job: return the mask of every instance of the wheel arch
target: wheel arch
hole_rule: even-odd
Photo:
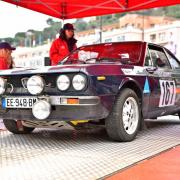
[[[142,103],[143,92],[138,82],[135,80],[131,78],[127,78],[123,80],[122,81],[119,87],[119,93],[122,89],[127,88],[132,89],[134,92],[135,90],[135,92],[140,100],[140,103]]]

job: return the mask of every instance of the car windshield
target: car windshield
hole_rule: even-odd
[[[113,62],[115,61],[120,62],[123,64],[133,64],[139,62],[140,57],[142,49],[142,43],[136,42],[124,42],[122,43],[110,43],[94,45],[83,46],[74,51],[61,62],[61,64],[65,64],[84,63],[94,63],[109,62]]]

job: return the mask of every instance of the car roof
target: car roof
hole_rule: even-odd
[[[100,43],[87,45],[80,46],[82,47],[95,46],[109,44],[116,44],[131,43],[139,43],[149,45],[155,46],[158,47],[156,46],[163,48],[165,48],[163,46],[153,43],[145,41],[123,41],[121,42],[114,42]]]
[[[100,45],[113,44],[117,44],[130,43],[142,43],[143,44],[148,42],[142,41],[123,41],[121,42],[112,42],[98,43],[96,44],[84,45],[80,47],[96,46]]]

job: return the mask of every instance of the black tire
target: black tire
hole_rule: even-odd
[[[23,128],[19,129],[18,130],[17,121],[8,119],[4,119],[3,122],[8,131],[12,132],[14,134],[28,134],[32,132],[35,128],[27,127],[22,125],[22,127]]]
[[[106,130],[110,138],[116,141],[124,142],[128,142],[134,140],[138,132],[140,125],[141,118],[141,114],[140,101],[138,97],[134,91],[128,88],[124,88],[119,94],[117,98],[111,113],[105,121]],[[136,104],[138,116],[136,117],[139,117],[137,122],[137,126],[135,126],[135,130],[132,134],[128,134],[124,127],[123,118],[122,119],[123,108],[124,104],[129,97],[133,98],[137,104]],[[132,116],[134,116],[133,114]]]

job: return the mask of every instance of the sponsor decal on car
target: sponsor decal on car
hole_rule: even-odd
[[[160,96],[159,107],[170,106],[174,105],[175,104],[176,90],[175,81],[165,80],[161,80],[159,81],[160,85],[161,94]]]

